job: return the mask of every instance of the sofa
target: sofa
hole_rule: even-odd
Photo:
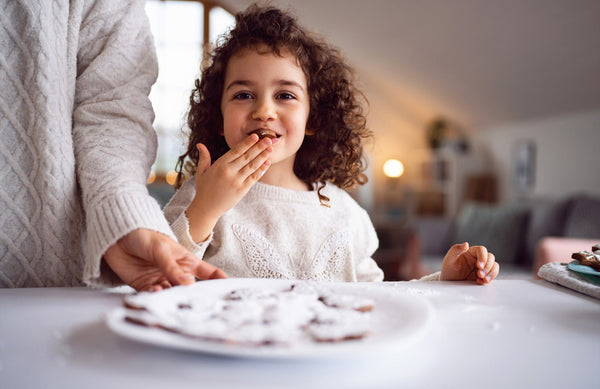
[[[406,259],[405,263],[416,269],[425,268],[422,272],[441,268],[441,260],[451,244],[468,241],[472,245],[485,245],[495,256],[501,267],[501,274],[528,274],[535,277],[540,266],[549,262],[569,262],[572,252],[591,249],[592,245],[600,243],[600,196],[583,193],[566,196],[560,199],[538,198],[524,199],[510,204],[494,205],[472,202],[465,203],[454,218],[426,217],[418,218],[413,227],[416,237],[406,252],[413,256]],[[417,278],[422,274],[409,274],[408,278]],[[417,262],[424,266],[414,266]]]

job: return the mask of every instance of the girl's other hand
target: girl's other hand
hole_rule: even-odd
[[[443,261],[440,280],[445,281],[458,281],[469,280],[476,281],[479,285],[487,284],[496,278],[499,272],[499,265],[495,260],[495,256],[487,251],[486,247],[482,246],[477,246],[469,247],[469,243],[466,243],[453,245],[448,251]]]
[[[270,165],[268,158],[272,150],[272,141],[268,138],[260,140],[257,134],[251,134],[212,164],[209,150],[201,143],[197,144],[199,155],[197,170],[195,175],[196,185],[196,194],[186,213],[190,226],[190,233],[194,241],[198,242],[206,240],[220,217],[239,202],[254,184],[259,180]]]

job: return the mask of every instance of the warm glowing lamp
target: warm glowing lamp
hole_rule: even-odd
[[[399,160],[393,159],[388,159],[384,164],[383,169],[384,173],[387,177],[396,178],[401,176],[404,172],[404,165]]]
[[[168,184],[170,185],[174,185],[176,181],[178,173],[174,170],[172,170],[167,173],[165,178]]]

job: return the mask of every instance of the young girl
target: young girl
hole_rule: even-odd
[[[188,122],[191,132],[187,151],[179,158],[177,192],[165,209],[165,214],[180,242],[206,261],[222,269],[230,277],[249,277],[346,281],[381,281],[384,274],[371,257],[379,243],[368,214],[343,190],[365,182],[363,155],[363,141],[371,137],[361,106],[361,94],[352,83],[352,71],[343,61],[340,53],[302,29],[293,17],[275,8],[252,6],[236,16],[236,26],[215,49],[192,94]],[[475,280],[481,284],[490,282],[498,274],[498,265],[484,247],[470,247],[466,244],[453,246],[445,257],[441,273],[432,277],[447,280]],[[183,183],[184,176],[194,176]]]

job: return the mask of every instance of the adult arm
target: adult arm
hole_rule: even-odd
[[[181,275],[177,270],[178,258],[166,254],[179,250],[177,244],[157,202],[149,194],[146,187],[148,174],[155,157],[157,143],[152,124],[154,116],[148,95],[157,75],[157,63],[153,41],[144,9],[144,1],[98,1],[86,3],[83,9],[77,46],[77,76],[73,114],[73,135],[79,184],[86,216],[86,229],[84,282],[94,285],[126,282],[131,283],[150,268],[172,273],[167,278],[169,282],[176,283]],[[102,266],[104,253],[112,259],[107,266]],[[157,277],[153,280],[164,285],[164,278]],[[142,261],[137,268],[135,260]]]

